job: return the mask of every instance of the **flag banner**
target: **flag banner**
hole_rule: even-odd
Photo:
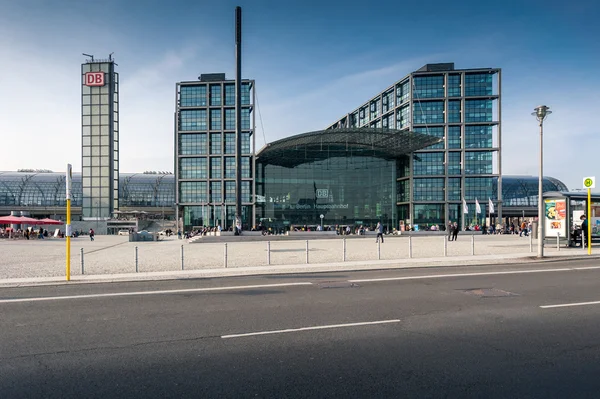
[[[481,213],[481,208],[479,203],[477,199],[476,200],[475,202],[476,206],[476,213],[479,214]]]
[[[463,199],[463,212],[464,214],[468,214],[468,207],[466,202],[464,198]]]
[[[494,205],[491,199],[489,197],[489,212],[490,214],[495,212],[494,207]]]

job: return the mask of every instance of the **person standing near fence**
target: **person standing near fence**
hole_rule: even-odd
[[[376,228],[377,235],[376,240],[376,242],[379,242],[379,238],[381,238],[381,242],[383,243],[384,242],[383,233],[383,227],[379,221]]]

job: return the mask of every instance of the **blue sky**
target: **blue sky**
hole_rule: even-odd
[[[0,169],[45,168],[64,171],[67,161],[80,170],[80,64],[86,59],[80,53],[89,53],[101,58],[114,51],[121,83],[121,171],[173,170],[173,122],[175,81],[194,80],[200,73],[224,72],[233,79],[234,65],[234,6],[242,5],[244,22],[244,77],[255,79],[263,125],[257,117],[257,149],[267,142],[293,134],[323,128],[407,74],[429,62],[454,62],[457,68],[500,67],[503,71],[503,174],[537,174],[539,137],[531,109],[543,102],[554,111],[545,124],[545,173],[563,180],[570,188],[580,188],[582,176],[600,175],[595,159],[600,143],[597,114],[600,107],[600,35],[598,7],[593,0],[555,1],[447,1],[409,2],[387,1],[180,1],[0,0],[0,130],[3,148],[27,150],[3,151]]]

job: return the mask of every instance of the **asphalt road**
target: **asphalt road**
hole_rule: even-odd
[[[600,394],[600,303],[586,303],[600,300],[600,264],[598,260],[538,264],[401,270],[111,284],[99,284],[0,289],[0,398],[183,398],[190,398],[417,397],[482,397],[597,398]],[[541,307],[576,303],[571,307]]]

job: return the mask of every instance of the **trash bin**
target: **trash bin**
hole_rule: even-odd
[[[538,238],[538,221],[533,221],[532,224],[532,230],[531,232],[533,240]]]

